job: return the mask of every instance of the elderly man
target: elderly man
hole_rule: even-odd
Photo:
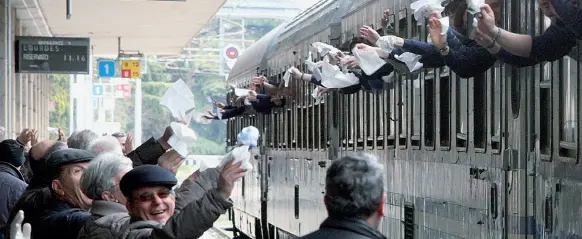
[[[386,239],[377,229],[381,221],[384,214],[384,203],[386,199],[386,195],[384,192],[384,177],[383,166],[371,155],[361,153],[353,156],[347,156],[334,161],[327,171],[326,178],[326,192],[324,198],[324,203],[328,212],[328,218],[321,224],[320,229],[303,237],[305,239],[333,239],[337,238],[348,239],[362,239],[366,238],[375,239]]]
[[[25,213],[33,228],[32,234],[35,239],[48,238],[52,238],[56,235],[60,238],[76,238],[78,234],[79,230],[90,217],[89,213],[84,211],[90,207],[92,200],[86,197],[80,189],[80,179],[89,162],[95,157],[88,151],[76,149],[64,149],[53,153],[46,162],[46,168],[45,181],[50,182],[50,186],[38,190],[38,194],[45,198],[37,201],[39,210]]]
[[[115,153],[104,153],[97,156],[93,161],[89,163],[81,179],[81,186],[83,191],[93,202],[89,211],[92,215],[92,219],[94,220],[110,214],[121,212],[127,212],[125,205],[127,202],[119,187],[119,183],[121,179],[126,173],[132,169],[132,161],[128,158],[122,155]]]
[[[170,190],[178,183],[175,177],[168,169],[152,165],[144,165],[135,168],[123,176],[120,183],[120,188],[127,199],[128,214],[120,213],[107,216],[93,222],[91,226],[87,228],[87,238],[198,238],[208,229],[212,227],[214,221],[230,207],[232,203],[229,198],[234,186],[234,182],[245,175],[246,170],[239,167],[242,163],[232,164],[232,161],[221,170],[218,181],[218,186],[207,191],[200,197],[193,195],[200,192],[197,183],[192,183],[178,192],[184,196],[175,200]]]
[[[67,143],[68,147],[71,148],[86,150],[89,150],[89,147],[92,141],[93,141],[100,137],[94,132],[90,130],[83,130],[81,131],[72,133],[70,137],[68,138]]]
[[[103,136],[97,139],[96,139],[90,143],[88,150],[95,155],[98,155],[102,153],[116,153],[122,155],[123,155],[123,151],[122,148],[115,137],[111,136]]]

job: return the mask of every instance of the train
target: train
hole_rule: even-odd
[[[315,102],[311,95],[314,86],[302,81],[293,81],[284,107],[265,115],[249,112],[227,121],[227,145],[235,146],[237,133],[246,126],[253,125],[261,131],[261,140],[253,161],[254,169],[237,185],[233,194],[234,208],[228,213],[235,230],[242,237],[266,239],[299,237],[317,229],[327,215],[323,201],[326,171],[333,160],[349,152],[360,151],[376,155],[386,168],[386,214],[379,230],[389,238],[582,238],[582,167],[580,163],[581,111],[580,50],[577,46],[570,54],[557,61],[524,68],[516,68],[498,61],[482,76],[465,79],[457,76],[446,67],[422,70],[417,73],[395,71],[393,85],[380,92],[363,91],[349,95],[333,92],[326,94],[322,102]],[[227,82],[239,88],[248,87],[253,77],[263,75],[271,81],[280,82],[286,70],[294,66],[306,72],[305,60],[313,50],[314,57],[320,57],[309,45],[314,42],[323,42],[341,49],[358,35],[358,29],[365,24],[379,29],[383,11],[390,8],[389,25],[393,34],[404,38],[426,41],[428,33],[427,22],[418,25],[409,6],[415,0],[322,0],[292,19],[277,27],[244,51],[231,70]],[[536,1],[504,0],[502,6],[501,27],[517,33],[540,35],[548,24]],[[226,98],[232,100],[236,97],[230,92]]]

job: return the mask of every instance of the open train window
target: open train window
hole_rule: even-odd
[[[429,73],[425,68],[425,78],[423,82],[424,94],[424,130],[424,145],[430,149],[434,149],[435,145],[435,130],[436,126],[435,113],[435,84],[436,74],[437,70],[433,70]]]
[[[552,107],[553,103],[552,98],[552,80],[554,73],[554,68],[558,69],[559,65],[557,62],[552,63],[548,62],[541,67],[542,74],[539,85],[539,90],[540,94],[539,101],[540,110],[539,114],[540,140],[540,148],[541,160],[550,161],[551,159],[552,149],[553,115]],[[555,74],[559,74],[560,71],[556,69]],[[558,79],[559,75],[555,78]]]
[[[474,147],[477,152],[485,152],[487,144],[487,85],[488,83],[486,75],[492,75],[489,71],[488,73],[477,76],[473,78],[473,132],[473,139]]]
[[[567,161],[572,161],[577,162],[578,148],[578,107],[579,85],[578,81],[579,77],[579,63],[574,59],[567,56],[562,60],[562,72],[559,85],[559,125],[560,129],[559,148],[559,156],[568,159]]]
[[[409,85],[411,81],[407,80],[405,76],[401,76],[399,90],[399,101],[398,103],[400,115],[399,119],[399,141],[398,145],[402,147],[402,148],[406,148],[407,144],[408,128],[409,121],[408,112],[409,104],[408,100],[409,90],[408,84]]]
[[[411,78],[411,85],[412,97],[410,97],[411,102],[409,104],[411,108],[411,112],[412,124],[410,125],[411,129],[411,147],[414,149],[420,149],[421,140],[421,136],[422,108],[421,82],[419,74],[414,74]]]
[[[457,76],[455,76],[456,82],[456,90],[455,94],[456,104],[456,146],[458,151],[466,151],[467,147],[468,137],[468,91],[468,80]]]
[[[439,96],[440,94],[439,103],[439,114],[440,120],[439,131],[440,146],[442,150],[446,150],[450,149],[451,145],[451,93],[451,81],[449,76],[439,78]]]

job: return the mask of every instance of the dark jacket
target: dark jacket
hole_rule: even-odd
[[[389,58],[395,60],[394,55],[399,55],[405,52],[408,52],[423,56],[419,61],[423,64],[423,68],[437,68],[447,65],[454,73],[463,78],[468,78],[480,75],[489,69],[495,63],[496,58],[489,53],[486,49],[480,46],[475,42],[452,28],[447,31],[447,43],[450,49],[448,55],[442,56],[433,44],[409,39],[404,40],[403,47],[394,49]]]
[[[83,226],[90,218],[91,214],[81,209],[77,208],[62,200],[53,197],[53,200],[47,203],[45,209],[39,212],[35,212],[31,215],[24,215],[29,218],[32,228],[32,237],[35,239],[49,238],[70,239],[76,239],[80,230]]]
[[[565,23],[566,27],[575,34],[578,39],[582,39],[582,11],[573,4],[576,1],[572,0],[552,0],[552,5],[560,20]]]
[[[0,161],[0,192],[2,193],[2,197],[0,197],[0,228],[5,230],[12,209],[20,197],[26,189],[27,185],[23,180],[23,176],[18,169],[10,164]],[[0,239],[4,238],[2,233],[0,233]]]
[[[366,222],[362,220],[358,219],[339,219],[327,218],[321,225],[319,230],[299,238],[306,239],[334,239],[338,238],[345,239],[386,239],[386,237],[377,230],[372,227]]]
[[[98,228],[94,221],[106,216],[118,213],[127,213],[127,210],[125,206],[119,203],[100,200],[94,200],[90,209],[89,208],[89,213],[91,213],[91,217],[79,231],[78,239],[82,239],[89,238],[86,232],[92,228],[98,229],[92,233],[93,238],[102,238],[103,235],[109,235],[109,229],[103,228]]]
[[[530,57],[524,57],[516,56],[503,49],[495,56],[501,60],[501,61],[510,65],[518,67],[523,67],[532,66],[544,62],[549,62],[558,60],[570,53],[577,43],[575,34],[566,28],[562,22],[558,21],[557,23],[548,27],[542,35],[532,37],[532,43]]]
[[[281,107],[285,105],[285,99],[281,99],[282,104],[278,106],[272,101],[272,97],[267,95],[261,94],[257,94],[256,98],[258,99],[255,101],[251,101],[251,103],[256,112],[265,114],[269,114],[273,108],[277,108]]]
[[[158,158],[162,156],[165,152],[162,146],[152,137],[134,150],[125,156],[129,158],[133,161],[133,167],[139,166],[145,164],[150,164],[157,165],[158,161]]]
[[[211,228],[215,220],[229,208],[232,206],[232,202],[219,197],[216,190],[218,179],[220,175],[219,169],[209,169],[199,174],[201,175],[195,179],[189,178],[184,181],[181,187],[177,190],[176,194],[175,215],[164,225],[151,221],[140,221],[133,219],[126,213],[120,213],[110,214],[95,221],[89,221],[79,233],[79,238],[122,238],[126,239],[149,238],[199,238],[207,229]]]

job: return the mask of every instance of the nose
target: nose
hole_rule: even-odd
[[[162,204],[162,199],[157,195],[153,195],[152,200],[152,202],[156,205]]]

